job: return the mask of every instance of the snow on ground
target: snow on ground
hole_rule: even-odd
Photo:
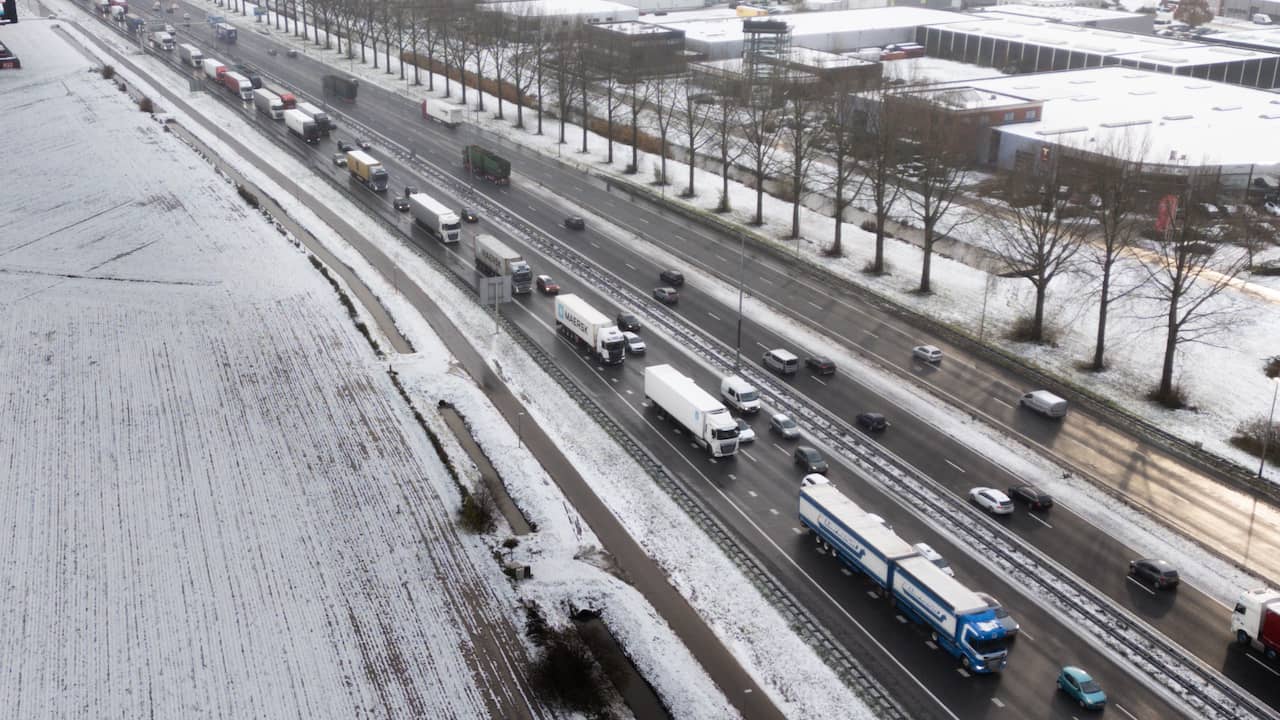
[[[437,271],[323,181],[297,164],[292,154],[261,137],[246,132],[239,138],[336,209],[364,235],[396,259],[408,277],[432,289],[440,306],[451,311],[453,320],[484,349],[487,337],[489,361],[529,406],[531,418],[547,431],[635,538],[669,572],[673,582],[789,716],[816,714],[865,719],[873,716],[725,556],[664,493],[654,493],[648,477],[513,342],[492,336],[492,318],[467,295],[439,277]],[[457,379],[457,370],[440,373],[422,360],[445,355],[427,324],[365,260],[298,203],[246,163],[231,157],[214,139],[205,139],[218,153],[277,200],[372,287],[419,352],[411,358],[391,359],[417,406],[455,457],[463,456],[434,411],[439,399],[447,399],[461,410],[522,511],[540,527],[537,534],[525,537],[510,557],[533,566],[534,578],[519,585],[518,593],[562,610],[589,608],[599,610],[642,673],[679,717],[730,717],[736,713],[648,604],[631,588],[594,567],[600,561],[598,542],[534,460],[519,445],[515,434],[470,382]],[[193,95],[186,100],[223,124],[239,123],[236,114],[214,99]]]
[[[457,534],[452,518],[459,499],[439,458],[327,283],[200,158],[99,76],[43,21],[29,18],[3,37],[24,60],[24,70],[0,75],[7,141],[42,161],[10,164],[0,205],[2,334],[0,411],[13,420],[0,440],[8,471],[0,495],[6,588],[0,596],[0,691],[15,717],[489,717],[507,689],[483,686],[470,662],[487,658],[472,633],[510,621],[517,601],[480,540]],[[422,359],[444,371],[444,356]]]

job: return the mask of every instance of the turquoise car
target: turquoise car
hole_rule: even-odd
[[[1082,708],[1093,710],[1102,709],[1106,703],[1106,695],[1100,687],[1087,672],[1080,668],[1072,666],[1064,666],[1057,680],[1057,687],[1079,703]]]

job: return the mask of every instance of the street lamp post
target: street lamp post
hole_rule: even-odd
[[[1270,437],[1273,431],[1277,394],[1280,393],[1280,377],[1273,379],[1273,396],[1263,439],[1261,458],[1258,474],[1258,478],[1262,480],[1264,471]]]

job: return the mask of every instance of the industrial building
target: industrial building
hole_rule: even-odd
[[[1151,34],[1154,29],[1154,13],[1135,13],[1072,5],[1063,6],[1055,5],[1050,6],[1033,4],[1001,4],[993,7],[984,8],[980,14],[984,17],[996,17],[1003,16],[1033,18],[1066,25],[1144,34]]]
[[[915,41],[926,46],[928,55],[996,68],[1009,73],[1032,73],[1114,65],[1266,89],[1280,87],[1280,55],[1239,48],[1210,45],[1070,25],[1021,17],[999,17],[992,13],[984,13],[979,21],[929,25],[918,27]]]
[[[938,23],[953,23],[971,18],[952,12],[913,7],[882,7],[868,9],[826,12],[802,13],[767,16],[771,20],[782,21],[790,25],[791,45],[831,53],[844,53],[868,47],[882,47],[889,44],[915,42],[917,28]],[[687,49],[703,60],[723,60],[742,57],[744,49],[743,19],[735,17],[716,17],[687,20],[674,16],[645,16],[640,20],[684,31]]]
[[[1224,186],[1243,188],[1251,178],[1280,173],[1280,144],[1273,141],[1280,132],[1280,108],[1274,93],[1169,74],[1115,67],[1107,67],[1072,71],[988,78],[928,91],[964,91],[955,96],[975,98],[975,106],[957,105],[957,114],[972,114],[975,109],[1006,112],[1039,106],[1034,116],[988,115],[989,133],[975,139],[975,154],[980,161],[1005,169],[1025,168],[1058,153],[1079,156],[1126,157],[1139,152],[1143,163],[1151,173],[1178,175],[1204,170],[1221,173]]]

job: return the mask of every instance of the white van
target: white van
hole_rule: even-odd
[[[763,357],[762,363],[765,367],[782,375],[791,375],[797,373],[799,366],[799,358],[793,353],[784,349],[778,348],[766,352]]]
[[[1048,417],[1055,418],[1060,418],[1066,415],[1068,404],[1066,400],[1044,390],[1036,390],[1025,393],[1020,400],[1020,404]]]
[[[740,412],[747,413],[757,413],[761,408],[758,390],[737,375],[726,376],[722,381],[720,391],[721,396],[727,404]]]
[[[1267,25],[1273,24],[1272,18],[1268,14],[1260,13],[1256,13],[1252,15],[1252,22],[1256,24]]]

